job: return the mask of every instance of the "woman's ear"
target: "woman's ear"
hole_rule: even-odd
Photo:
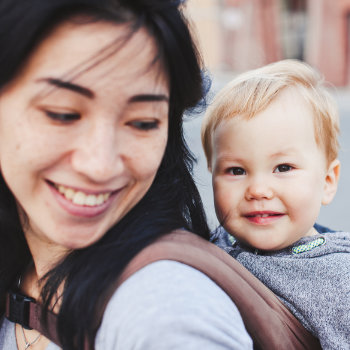
[[[337,189],[340,172],[340,162],[337,158],[335,160],[331,162],[328,168],[328,170],[325,177],[325,184],[324,191],[322,199],[322,204],[325,205],[329,204],[333,199],[336,193]]]

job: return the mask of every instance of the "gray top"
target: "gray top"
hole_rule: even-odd
[[[303,238],[289,247],[279,251],[269,252],[258,251],[242,245],[237,242],[232,243],[228,239],[228,234],[222,229],[216,233],[213,240],[217,245],[223,248],[249,270],[279,297],[283,303],[287,306],[306,328],[319,338],[323,349],[336,349],[343,350],[350,349],[350,233],[342,232],[318,234],[314,236]]]
[[[204,274],[186,265],[171,261],[161,261],[150,264],[130,277],[114,294],[109,303],[103,318],[102,324],[98,332],[95,346],[96,350],[118,349],[123,350],[165,350],[179,349],[208,350],[239,350],[252,349],[252,342],[245,329],[239,313],[236,307],[228,296]],[[0,350],[17,350],[13,325],[5,320],[0,332]],[[48,347],[47,350],[56,350],[56,347]]]
[[[19,349],[17,347],[15,333],[15,324],[9,321],[5,318],[1,321],[0,336],[0,349],[3,350],[15,350]],[[53,343],[49,343],[49,344],[46,348],[46,350],[59,350],[60,348]],[[33,347],[29,347],[30,350]]]

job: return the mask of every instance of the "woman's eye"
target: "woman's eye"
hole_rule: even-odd
[[[281,172],[287,172],[292,170],[294,168],[290,165],[286,164],[281,164],[276,167],[274,172],[276,173]]]
[[[236,176],[238,176],[245,175],[246,173],[244,169],[240,167],[233,167],[228,170],[229,174]]]
[[[69,122],[74,121],[80,119],[80,115],[77,113],[60,112],[46,111],[45,110],[46,115],[50,118],[54,120],[65,122]]]
[[[155,120],[153,121],[144,121],[140,120],[142,121],[133,121],[128,124],[131,125],[131,126],[142,131],[146,131],[150,130],[157,129],[159,125],[159,122]]]

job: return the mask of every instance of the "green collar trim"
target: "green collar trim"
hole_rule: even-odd
[[[292,253],[295,254],[299,254],[312,250],[317,247],[321,246],[325,244],[326,240],[324,237],[320,237],[308,243],[299,245],[292,248]]]

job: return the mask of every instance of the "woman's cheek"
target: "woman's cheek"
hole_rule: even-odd
[[[165,151],[166,143],[166,139],[159,139],[158,144],[156,139],[150,144],[135,143],[130,149],[129,158],[132,164],[133,169],[137,173],[139,173],[139,177],[154,177],[160,165]]]

